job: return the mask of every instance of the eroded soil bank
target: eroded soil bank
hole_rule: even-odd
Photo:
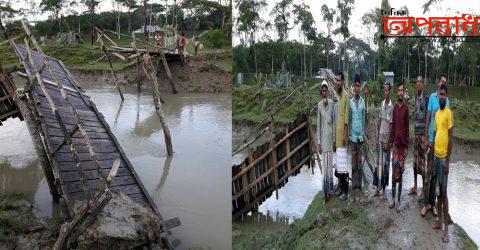
[[[221,56],[211,57],[201,56],[203,57],[191,57],[184,66],[178,61],[169,62],[169,66],[174,80],[175,85],[178,91],[184,93],[231,93],[231,73],[222,69],[215,64],[215,60],[225,60],[229,54]],[[114,84],[112,74],[107,70],[71,70],[73,76],[85,86],[85,83],[94,84],[100,82]],[[138,82],[141,82],[142,90],[148,91],[148,83],[141,68],[137,69],[136,64],[117,72],[116,73],[120,83],[136,86]],[[168,77],[162,64],[155,66],[160,69],[157,75],[159,83],[160,92],[172,92]],[[138,73],[140,71],[140,78]]]

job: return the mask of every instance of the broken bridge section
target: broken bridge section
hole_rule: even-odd
[[[271,136],[270,141],[258,146],[254,149],[248,147],[248,156],[239,164],[232,165],[232,219],[236,220],[247,214],[251,211],[257,211],[260,205],[275,192],[278,200],[278,190],[282,188],[288,181],[289,177],[297,175],[300,171],[302,167],[307,166],[313,170],[314,156],[313,146],[314,146],[313,136],[311,132],[310,121],[307,115],[299,115],[297,119],[280,131]]]
[[[38,52],[18,45],[12,42],[11,44],[23,68],[23,72],[19,71],[19,75],[27,78],[29,82],[24,90],[30,100],[30,110],[35,114],[38,131],[49,162],[49,168],[45,174],[53,195],[58,193],[63,210],[69,218],[77,215],[76,205],[81,205],[89,198],[100,190],[105,189],[105,179],[114,167],[114,162],[120,163],[116,175],[109,184],[108,190],[122,194],[141,206],[152,209],[160,219],[162,228],[160,232],[165,246],[171,248],[171,245],[166,236],[167,230],[180,224],[177,218],[168,221],[164,221],[152,199],[125,154],[104,118],[95,105],[79,86],[66,67],[61,61]],[[20,112],[11,113],[18,109],[15,101],[11,98],[16,89],[9,75],[2,72],[1,77],[0,92],[8,87],[9,91],[3,92],[0,112],[1,116],[20,116]],[[52,174],[47,174],[50,170]]]
[[[14,96],[16,91],[16,87],[7,75],[7,73],[2,70],[0,73],[0,127],[2,124],[2,122],[10,118],[19,118],[23,120],[21,113],[17,105],[14,100]]]

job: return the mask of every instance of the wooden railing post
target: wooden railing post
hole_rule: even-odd
[[[256,181],[256,170],[255,166],[251,169],[250,173],[252,177],[252,182],[255,183]],[[254,161],[253,154],[251,147],[249,145],[248,150],[248,157],[250,162],[252,162]],[[257,185],[254,185],[252,188],[253,200],[256,200],[257,196],[258,188],[257,190]],[[256,202],[253,206],[254,211],[258,211],[258,205]]]

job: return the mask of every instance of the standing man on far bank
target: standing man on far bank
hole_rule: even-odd
[[[339,98],[338,103],[338,111],[337,116],[335,136],[336,158],[337,166],[336,170],[339,180],[340,195],[340,199],[344,200],[348,200],[348,183],[349,169],[348,165],[347,144],[347,140],[349,121],[349,97],[347,91],[344,90],[344,76],[343,72],[339,72],[335,77],[337,82]]]

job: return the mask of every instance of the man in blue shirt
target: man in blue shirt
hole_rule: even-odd
[[[434,154],[433,150],[434,132],[434,125],[435,113],[441,108],[439,103],[438,90],[430,95],[427,109],[426,124],[426,135],[427,141],[425,142],[427,150],[427,172],[425,176],[426,180],[429,184],[428,190],[424,192],[426,202],[425,206],[421,209],[421,215],[424,216],[431,209],[435,216],[437,215],[437,210],[435,206],[435,200],[436,196],[435,189],[434,176],[433,166],[432,168]],[[443,74],[441,74],[438,80],[438,87],[446,83],[446,76]],[[448,98],[446,100],[446,106],[450,106]]]
[[[350,109],[349,116],[349,122],[350,126],[349,133],[349,139],[351,144],[352,170],[352,186],[353,190],[352,194],[353,202],[356,202],[357,192],[360,196],[358,201],[362,204],[364,203],[364,199],[362,191],[362,177],[363,173],[362,168],[362,151],[364,138],[365,116],[365,103],[364,99],[360,95],[360,76],[357,74],[354,81],[354,97],[350,99],[349,108]]]

